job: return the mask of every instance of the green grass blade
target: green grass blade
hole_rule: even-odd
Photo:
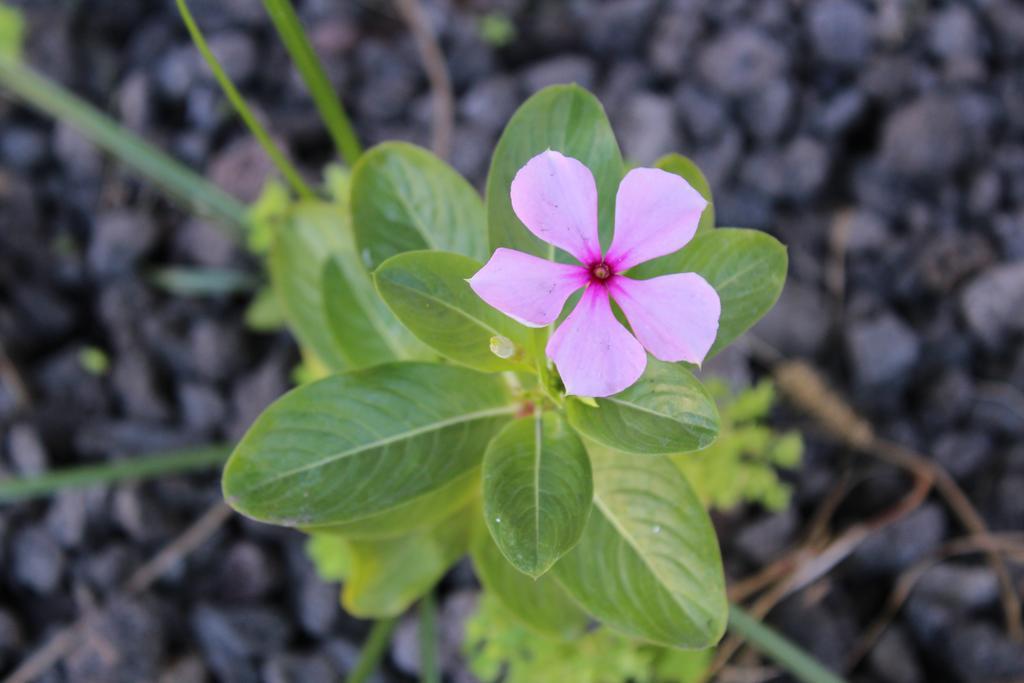
[[[377,668],[379,663],[386,651],[389,643],[391,634],[397,623],[397,617],[375,621],[365,642],[358,662],[345,679],[345,683],[365,683]]]
[[[316,197],[314,193],[305,182],[297,170],[273,141],[268,132],[259,122],[210,49],[202,33],[189,10],[186,0],[176,0],[178,10],[195,45],[211,70],[215,78],[235,110],[277,167],[285,179],[299,195],[308,198]]]
[[[75,466],[28,478],[0,479],[0,503],[9,503],[51,495],[64,489],[88,487],[125,481],[143,479],[213,467],[225,463],[232,448],[223,444],[167,452],[94,465]]]
[[[729,629],[735,634],[747,640],[749,644],[801,681],[805,683],[846,683],[843,679],[827,669],[815,659],[776,631],[755,618],[736,605],[730,604]]]
[[[437,605],[433,589],[421,598],[419,616],[419,626],[420,676],[421,683],[441,683],[441,676],[438,659]]]
[[[190,207],[210,215],[233,230],[234,236],[241,237],[247,224],[246,206],[180,162],[154,147],[122,126],[98,109],[27,66],[12,60],[0,60],[0,88],[6,89],[39,111],[70,124],[91,141]]]
[[[290,0],[264,0],[264,5],[295,65],[309,89],[316,107],[340,155],[351,167],[361,155],[362,149],[349,118],[339,98],[333,90],[320,61],[316,55]]]
[[[231,268],[216,268],[171,266],[154,269],[149,274],[149,279],[154,285],[175,296],[186,297],[218,296],[250,292],[256,289],[260,283],[259,279],[251,273]]]

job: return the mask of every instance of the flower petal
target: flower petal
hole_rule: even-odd
[[[615,317],[612,311],[606,287],[599,285],[590,285],[584,293],[578,305],[551,337],[545,352],[554,362],[562,378],[567,394],[592,397],[603,397],[613,395],[631,386],[642,374],[646,366],[646,353],[640,344]]]
[[[533,234],[544,241],[566,251],[585,264],[600,259],[601,251],[598,233],[598,197],[594,177],[588,168],[577,160],[552,150],[548,150],[533,157],[518,171],[511,185],[511,203],[516,215]]]
[[[626,174],[619,186],[616,197],[614,238],[605,260],[619,272],[656,257],[675,252],[689,242],[697,230],[701,214],[708,203],[686,180],[677,175],[655,168],[635,168]]]
[[[498,248],[487,263],[468,281],[470,286],[485,302],[521,323],[531,327],[543,327],[556,320],[569,296],[587,283],[589,275],[587,270],[581,266],[555,263],[529,254],[506,248]]]
[[[721,307],[719,296],[712,286],[697,273],[680,273],[643,280],[636,280],[622,276],[614,278],[610,286],[612,296],[628,319],[634,333],[644,347],[656,358],[670,362],[685,361],[700,365],[714,342],[717,333]]]

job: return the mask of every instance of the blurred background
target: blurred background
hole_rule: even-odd
[[[791,270],[782,299],[747,342],[720,356],[709,370],[741,389],[766,374],[773,355],[806,360],[884,437],[945,466],[995,533],[1024,531],[1024,3],[1015,0],[422,0],[446,56],[456,100],[450,163],[482,188],[492,148],[511,113],[529,94],[549,84],[577,82],[602,99],[627,158],[643,165],[672,150],[691,156],[705,172],[714,192],[719,225],[761,228],[788,244]],[[0,474],[27,477],[66,466],[237,439],[262,408],[290,387],[298,355],[287,333],[254,331],[246,320],[248,292],[181,297],[152,276],[168,266],[225,269],[258,279],[258,261],[214,224],[192,216],[86,141],[70,126],[36,114],[0,90]],[[299,535],[232,517],[219,522],[211,537],[140,592],[124,588],[134,572],[220,498],[219,478],[213,473],[64,492],[48,499],[0,507],[0,676],[82,614],[90,614],[88,636],[39,679],[49,682],[333,681],[352,667],[367,628],[337,607],[337,588],[316,576]],[[275,169],[231,110],[189,39],[171,0],[19,0],[29,24],[25,60],[248,203]],[[1007,634],[996,573],[975,551],[924,571],[884,632],[856,663],[851,679],[895,683],[1024,680],[1024,648]],[[432,107],[429,83],[407,23],[385,0],[296,0],[300,15],[365,144],[396,138],[429,145]],[[947,505],[934,495],[845,555],[837,567],[774,607],[767,620],[831,666],[841,669],[909,569],[949,556],[949,541],[966,533]],[[771,423],[805,430],[804,464],[784,476],[793,487],[791,506],[773,513],[753,504],[716,516],[729,578],[748,576],[798,545],[838,487],[846,487],[832,515],[837,528],[871,518],[901,500],[910,480],[901,470],[855,453],[803,412],[780,401]],[[316,178],[333,147],[258,0],[193,0],[192,10],[227,72],[305,173]],[[473,610],[477,583],[465,563],[445,579],[441,602],[442,660],[450,681],[473,681],[459,655],[463,621]],[[415,680],[415,616],[400,622],[378,681]],[[1024,578],[1019,562],[1009,566],[1018,594]]]

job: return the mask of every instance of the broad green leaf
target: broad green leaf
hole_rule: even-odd
[[[480,464],[487,442],[517,409],[501,377],[457,367],[422,363],[396,363],[330,377],[295,389],[273,403],[252,425],[227,463],[223,477],[224,498],[239,512],[263,522],[304,527],[351,523],[398,508],[443,487]]]
[[[708,355],[709,358],[733,341],[771,309],[781,292],[786,278],[788,259],[786,248],[770,235],[756,230],[733,228],[719,228],[696,238],[680,251],[638,266],[630,271],[630,276],[641,279],[677,272],[696,272],[703,276],[716,290],[721,300],[722,310],[717,338]]]
[[[503,606],[525,624],[547,635],[552,635],[567,639],[580,635],[587,627],[588,617],[568,596],[565,591],[550,574],[534,579],[515,569],[505,558],[483,523],[475,525],[470,549],[475,570],[487,593],[496,596]]]
[[[472,517],[470,508],[463,508],[431,529],[390,539],[350,541],[351,565],[342,593],[342,604],[349,613],[361,618],[385,618],[399,615],[437,583],[452,564],[467,551]]]
[[[701,216],[697,232],[698,236],[715,228],[715,212],[712,195],[709,183],[700,169],[691,159],[677,153],[671,153],[662,157],[655,163],[655,167],[678,175],[684,179],[706,199],[708,204]]]
[[[343,581],[349,574],[351,562],[351,553],[348,541],[339,535],[327,533],[313,533],[306,539],[305,550],[307,555],[313,563],[317,573],[323,581]]]
[[[608,447],[632,453],[661,454],[698,450],[713,442],[718,432],[719,418],[714,399],[688,369],[680,364],[666,363],[649,357],[646,370],[639,380],[626,390],[610,397],[593,399],[596,407],[571,396],[566,403],[569,422],[583,435]]]
[[[549,148],[579,160],[591,170],[595,177],[599,196],[601,241],[606,247],[611,241],[615,195],[624,171],[621,154],[609,122],[599,101],[583,88],[575,85],[556,85],[544,89],[529,98],[511,118],[500,138],[493,155],[486,187],[487,222],[491,249],[506,247],[555,260],[554,247],[538,239],[523,226],[512,210],[510,195],[511,182],[522,166],[533,157]]]
[[[677,648],[701,648],[716,644],[726,627],[727,609],[723,572],[717,541],[709,517],[683,476],[667,459],[624,454],[588,443],[594,478],[594,508],[579,544],[555,565],[551,573],[579,604],[608,626],[627,635]]]
[[[543,574],[578,541],[590,510],[593,489],[589,460],[582,441],[558,413],[538,413],[533,416],[510,423],[492,440],[483,459],[483,502],[486,525],[503,554],[516,569],[535,578]]]
[[[414,251],[397,255],[384,262],[374,273],[374,280],[380,295],[400,321],[421,340],[449,359],[485,372],[533,368],[529,362],[532,345],[532,331],[485,303],[470,287],[466,280],[481,268],[481,263],[460,254],[432,251]],[[491,339],[497,336],[506,337],[518,347],[518,354],[508,359],[501,358],[491,350]]]
[[[487,257],[486,226],[483,205],[475,189],[453,169],[427,150],[403,142],[387,142],[365,152],[353,169],[351,192],[352,217],[360,255],[367,268],[374,269],[390,256],[407,251],[429,249],[455,252],[480,260]]]
[[[341,236],[343,215],[327,204],[310,202],[295,206],[282,221],[273,223],[268,259],[271,282],[290,329],[304,350],[313,353],[329,370],[338,371],[347,369],[351,364],[331,333],[324,314],[321,278],[325,264],[342,247]]]
[[[253,331],[262,332],[276,331],[285,327],[286,323],[283,311],[276,292],[271,285],[265,285],[256,291],[245,310],[244,316],[246,327]]]
[[[304,530],[319,534],[325,533],[342,536],[348,539],[378,539],[403,535],[432,526],[478,496],[480,491],[480,467],[474,467],[442,486],[381,513],[358,519],[351,522],[326,526],[305,527]]]

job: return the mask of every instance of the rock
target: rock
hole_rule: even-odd
[[[208,678],[202,660],[195,656],[186,656],[174,662],[165,669],[158,679],[158,683],[208,683]]]
[[[954,4],[937,11],[931,21],[928,34],[928,45],[934,55],[943,59],[951,59],[961,57],[980,57],[981,43],[982,39],[976,17],[968,6]]]
[[[49,533],[63,548],[72,549],[79,547],[84,540],[86,527],[88,519],[88,499],[91,494],[87,491],[69,490],[57,494],[48,511],[45,524]]]
[[[934,236],[930,235],[923,247],[918,259],[920,273],[923,283],[932,290],[942,293],[950,292],[964,279],[990,265],[995,259],[995,254],[987,240],[975,233],[964,234],[947,231]]]
[[[275,586],[279,573],[279,569],[268,554],[257,544],[247,541],[243,541],[234,544],[228,549],[220,567],[219,587],[218,594],[226,600],[239,601],[254,601],[265,597]]]
[[[0,608],[0,669],[7,670],[14,662],[14,658],[24,645],[24,636],[20,625],[12,613]]]
[[[232,416],[227,430],[229,438],[236,440],[240,438],[264,408],[289,389],[289,384],[286,371],[279,355],[273,355],[256,369],[240,377],[234,384],[232,391]]]
[[[209,36],[208,41],[209,49],[220,64],[231,81],[237,85],[243,85],[252,78],[258,65],[259,56],[255,45],[246,32],[238,31],[225,31]],[[209,75],[212,80],[212,74],[205,70]]]
[[[794,87],[788,79],[777,79],[741,101],[741,117],[747,129],[760,141],[773,141],[781,135],[792,117],[795,104],[796,94]]]
[[[504,74],[482,80],[469,88],[459,100],[459,114],[465,121],[491,133],[500,132],[521,102],[517,80]]]
[[[896,574],[933,552],[944,539],[947,527],[947,520],[944,512],[938,504],[928,502],[898,521],[869,536],[855,551],[853,557],[858,567],[870,574]]]
[[[178,391],[178,403],[185,425],[193,432],[204,434],[213,432],[222,426],[227,412],[227,407],[224,400],[218,392],[208,385],[194,382],[185,382],[180,385]]]
[[[982,609],[996,603],[999,593],[998,579],[988,566],[943,563],[930,567],[920,579],[915,589],[932,598],[965,613]]]
[[[1024,436],[1024,393],[1011,385],[1003,383],[984,383],[978,387],[971,415],[971,423],[978,428],[991,431],[1014,439]]]
[[[793,508],[787,508],[785,511],[767,516],[752,523],[746,524],[734,538],[734,545],[741,555],[756,566],[763,566],[780,557],[798,530],[799,521]]]
[[[804,648],[829,670],[838,671],[844,666],[844,661],[853,644],[854,634],[851,624],[841,616],[834,614],[821,603],[804,602],[797,597],[782,602],[773,614],[772,620],[778,628]]]
[[[410,676],[419,676],[421,666],[420,659],[419,634],[418,618],[410,614],[403,618],[395,629],[392,635],[390,652],[392,660],[399,671]]]
[[[1007,259],[1013,261],[1024,261],[1024,211],[1013,214],[1001,214],[996,216],[993,221],[993,230],[1003,256]]]
[[[876,388],[901,385],[906,383],[920,356],[920,342],[916,333],[899,318],[889,312],[873,318],[855,321],[848,326],[845,337],[848,358],[856,384],[862,388]]]
[[[766,342],[786,356],[814,356],[823,345],[828,335],[831,323],[829,309],[819,290],[790,279],[786,284],[778,302],[753,328],[753,334]]]
[[[932,454],[936,461],[944,467],[957,479],[961,479],[974,475],[989,463],[994,455],[992,440],[986,433],[978,431],[957,431],[943,434],[936,442],[932,449]]]
[[[860,255],[865,253],[884,251],[892,242],[893,237],[886,220],[878,214],[868,209],[850,209],[837,216],[836,221],[845,221],[845,245],[848,255]]]
[[[532,94],[550,85],[575,83],[589,90],[593,88],[596,80],[596,68],[592,60],[587,57],[580,55],[567,54],[536,62],[523,72],[522,77],[523,86],[527,94]]]
[[[658,17],[652,29],[653,33],[647,45],[647,60],[659,76],[670,78],[679,78],[687,72],[693,48],[705,32],[706,27],[698,4],[684,0],[670,3],[668,8]]]
[[[191,613],[190,624],[203,654],[204,660],[219,680],[241,683],[256,683],[260,680],[254,659],[269,657],[281,651],[290,634],[289,623],[274,610],[263,608],[238,608],[231,610],[221,609],[208,604],[199,604]]]
[[[1010,62],[1024,55],[1024,7],[1014,0],[994,0],[983,5],[988,16],[988,20],[1002,56]]]
[[[896,110],[886,118],[882,136],[881,160],[884,165],[898,173],[913,177],[932,178],[952,172],[966,160],[970,149],[967,145],[968,133],[956,101],[950,97],[939,95],[926,95]]]
[[[0,133],[0,158],[7,167],[19,171],[31,171],[43,163],[49,154],[49,141],[47,136],[39,129],[25,125],[9,124]]]
[[[1019,315],[1024,308],[1024,260],[990,268],[975,278],[963,289],[960,299],[960,309],[971,331],[987,349],[997,349],[1004,345],[1012,334],[1024,331],[1024,316]]]
[[[136,70],[125,77],[117,91],[116,97],[120,123],[137,133],[145,134],[153,115],[153,95],[151,82],[144,71]]]
[[[240,328],[234,321],[209,318],[202,318],[190,326],[188,336],[191,359],[196,372],[203,381],[217,382],[234,375],[246,359],[244,337]]]
[[[53,152],[59,162],[73,177],[94,181],[100,177],[102,168],[102,156],[98,149],[73,127],[68,123],[58,120],[53,138]]]
[[[584,26],[584,38],[591,52],[611,58],[626,56],[637,52],[649,38],[653,19],[659,3],[654,0],[612,0],[591,6],[588,10]]]
[[[1024,674],[1024,649],[1004,635],[1002,630],[987,622],[970,622],[966,624],[957,624],[944,647],[937,651],[958,680],[982,683],[1020,679]]]
[[[746,96],[782,76],[787,66],[787,55],[783,47],[761,32],[748,27],[738,27],[729,30],[712,41],[701,50],[698,59],[698,67],[701,75],[710,88],[726,95],[734,97]]]
[[[870,52],[872,44],[872,16],[863,5],[855,0],[821,0],[810,5],[807,21],[813,50],[818,57],[827,63],[854,68],[862,64]]]
[[[334,638],[326,642],[326,653],[339,673],[347,674],[353,670],[359,660],[362,650],[351,642],[338,638]],[[367,678],[367,683],[386,683],[382,672],[378,669]]]
[[[139,348],[135,347],[117,355],[111,377],[113,386],[118,395],[122,407],[126,415],[139,419],[160,421],[168,419],[170,413],[170,408],[158,388],[158,381],[152,364]]]
[[[802,202],[809,199],[821,188],[827,178],[830,161],[828,151],[822,143],[812,137],[802,136],[794,139],[784,148],[781,172],[786,177],[784,197]]]
[[[268,179],[275,175],[276,168],[253,136],[245,136],[234,141],[215,154],[208,164],[207,173],[210,179],[228,193],[245,202],[251,202],[257,199]]]
[[[673,105],[669,98],[645,92],[636,95],[628,99],[617,122],[618,137],[625,157],[641,165],[651,165],[668,150],[674,150],[681,147],[680,140],[676,131]]]
[[[59,587],[64,573],[65,557],[61,549],[42,527],[32,526],[18,530],[11,539],[10,560],[11,576],[16,583],[39,594],[50,594]]]
[[[842,91],[829,99],[818,109],[814,118],[814,130],[827,138],[835,137],[844,133],[860,120],[867,106],[867,99],[862,90],[850,88]]]
[[[316,573],[311,570],[305,573],[298,586],[295,608],[297,612],[298,623],[309,634],[314,637],[323,637],[329,633],[338,619],[339,613],[339,602],[338,598],[339,590],[337,584],[328,583],[319,578]]]
[[[867,658],[868,664],[875,675],[879,678],[881,683],[919,683],[925,680],[923,674],[915,656],[912,644],[903,628],[896,624],[891,624],[882,634],[877,643],[870,651]]]
[[[170,534],[170,525],[163,510],[153,498],[146,495],[135,485],[119,487],[114,493],[112,504],[112,517],[116,524],[133,540],[139,543],[150,543],[167,538]]]
[[[729,122],[729,115],[722,100],[705,89],[684,82],[680,87],[675,90],[673,96],[676,107],[680,113],[681,119],[687,131],[696,139],[700,141],[708,141],[716,137]]]
[[[212,267],[225,267],[233,265],[239,250],[237,243],[225,230],[214,223],[200,218],[189,218],[173,232],[175,249],[182,258],[198,265]]]
[[[124,545],[108,545],[107,547],[95,549],[76,566],[76,577],[79,572],[92,588],[107,592],[113,592],[119,588],[128,575],[140,560]]]
[[[326,655],[316,654],[303,655],[290,653],[286,653],[269,658],[262,668],[262,683],[332,683],[338,680],[338,673],[332,665]]]
[[[18,475],[25,477],[37,476],[45,473],[49,468],[47,451],[36,429],[28,423],[18,423],[11,426],[7,438],[7,448],[9,461]]]
[[[155,247],[159,237],[159,231],[155,223],[147,214],[125,209],[100,213],[95,220],[87,255],[89,267],[94,274],[102,278],[109,278],[130,272]]]
[[[131,683],[155,679],[165,651],[163,620],[151,603],[137,600],[117,599],[90,626],[83,641],[65,660],[70,680],[83,683]]]
[[[466,622],[477,612],[479,599],[479,592],[475,587],[471,589],[459,589],[445,597],[438,616],[439,646],[439,659],[442,670],[447,671],[457,670],[464,658],[464,644],[466,628]]]
[[[192,45],[184,45],[170,50],[161,57],[155,68],[155,85],[158,91],[166,98],[174,101],[183,100],[199,76],[200,60],[198,53]]]

